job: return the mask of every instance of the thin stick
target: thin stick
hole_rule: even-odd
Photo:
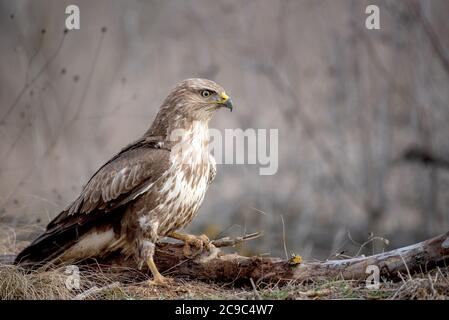
[[[250,282],[253,288],[254,293],[255,297],[257,300],[261,300],[261,297],[258,292],[254,282],[252,278],[250,278]]]
[[[255,239],[260,237],[262,234],[261,232],[257,232],[255,233],[249,234],[242,237],[231,238],[229,237],[224,237],[219,239],[213,240],[210,242],[216,247],[232,247],[242,242]]]
[[[286,259],[289,259],[287,250],[285,234],[285,225],[282,213],[280,216],[281,216],[282,225],[283,235],[283,245]]]
[[[105,286],[98,288],[100,287],[95,286],[77,295],[72,299],[74,300],[84,300],[88,298],[98,294],[104,291],[120,287],[120,283],[119,282],[115,282],[113,283]]]

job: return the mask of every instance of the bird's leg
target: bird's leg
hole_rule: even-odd
[[[157,268],[153,258],[155,249],[155,246],[153,242],[148,240],[144,240],[141,245],[140,248],[141,255],[139,256],[143,257],[147,264],[153,276],[153,279],[148,282],[149,285],[167,285],[170,281],[171,280],[167,278],[163,276],[162,276]]]
[[[203,251],[203,248],[206,248],[209,252],[214,247],[210,240],[207,236],[203,234],[199,236],[175,232],[171,232],[166,236],[183,241],[184,245],[183,252],[186,257],[191,257]],[[196,254],[192,254],[191,246],[198,248],[198,252]]]
[[[165,285],[169,282],[166,277],[162,276],[158,270],[153,259],[153,256],[152,256],[147,259],[147,264],[153,276],[153,280],[151,280],[149,281],[149,285]]]

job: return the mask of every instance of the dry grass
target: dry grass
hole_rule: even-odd
[[[291,283],[281,286],[276,285],[252,286],[237,288],[230,284],[223,284],[199,282],[189,279],[177,279],[168,287],[151,286],[147,285],[147,276],[137,273],[130,275],[128,271],[126,278],[121,275],[120,270],[108,273],[90,269],[81,269],[80,274],[80,288],[71,290],[66,287],[67,274],[65,268],[54,269],[44,272],[26,273],[19,268],[9,265],[0,265],[0,299],[449,299],[449,268],[437,269],[427,274],[419,274],[412,277],[404,276],[403,281],[395,283],[391,282],[383,282],[378,290],[368,289],[363,282],[337,279],[304,283]],[[0,228],[0,255],[17,253],[26,243],[17,241],[22,235],[17,236],[13,229]]]

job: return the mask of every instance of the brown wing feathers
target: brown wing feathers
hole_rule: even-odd
[[[36,268],[56,258],[66,250],[76,243],[79,238],[94,227],[100,229],[107,226],[111,226],[115,229],[120,228],[120,222],[123,212],[118,210],[112,213],[99,212],[94,214],[84,215],[70,215],[62,222],[52,229],[48,229],[40,236],[35,240],[16,257],[15,263],[27,268]]]
[[[138,196],[140,191],[161,176],[169,164],[169,152],[162,142],[147,139],[138,141],[126,147],[98,170],[85,186],[81,194],[67,209],[62,212],[49,223],[45,232],[18,255],[15,262],[30,267],[35,267],[53,259],[77,242],[80,237],[93,228],[101,228],[106,226],[119,228],[121,217],[125,211],[123,207],[131,200]]]

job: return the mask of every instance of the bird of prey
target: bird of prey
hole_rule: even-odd
[[[153,274],[153,284],[164,284],[168,280],[160,274],[153,260],[155,245],[161,237],[170,237],[183,241],[186,255],[190,254],[190,246],[210,248],[209,239],[205,236],[195,236],[178,232],[189,224],[196,215],[210,183],[214,180],[216,172],[215,161],[208,148],[208,124],[216,110],[223,108],[232,110],[233,106],[230,98],[221,86],[210,80],[193,78],[182,81],[174,88],[164,101],[149,130],[139,139],[124,148],[107,162],[94,174],[83,188],[79,197],[49,223],[45,232],[35,240],[18,255],[15,262],[25,267],[36,268],[55,263],[79,261],[86,258],[99,257],[118,251],[125,255],[136,259],[141,268],[145,262]]]

